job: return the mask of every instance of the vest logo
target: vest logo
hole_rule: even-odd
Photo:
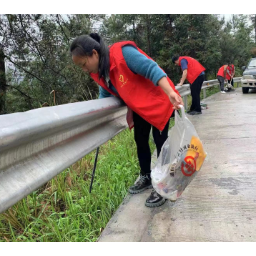
[[[127,78],[124,82],[124,78],[123,75],[121,75],[119,76],[119,80],[122,84],[121,87],[122,87],[127,83],[128,79]]]
[[[120,74],[119,81],[123,83],[124,82],[124,78],[122,74],[121,76]]]

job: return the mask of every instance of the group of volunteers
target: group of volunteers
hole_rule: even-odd
[[[132,41],[123,41],[107,46],[101,36],[96,33],[92,33],[88,35],[81,35],[74,39],[70,47],[70,50],[74,64],[81,67],[83,71],[88,72],[91,77],[99,86],[99,99],[114,96],[120,98],[128,107],[127,120],[130,129],[134,128],[134,139],[136,143],[138,157],[140,168],[140,177],[136,183],[128,189],[129,193],[134,194],[138,194],[149,188],[152,188],[151,179],[151,154],[149,144],[149,139],[151,127],[154,140],[157,150],[157,158],[159,155],[163,144],[166,140],[168,136],[168,130],[170,117],[174,116],[174,110],[180,109],[180,105],[184,105],[182,100],[172,81],[153,59],[144,52]],[[182,86],[186,79],[190,84],[192,99],[192,104],[190,109],[187,113],[191,115],[196,115],[201,114],[200,97],[200,93],[203,82],[205,79],[205,69],[198,61],[193,58],[185,56],[176,56],[171,59],[174,64],[181,67],[183,73],[178,85]],[[220,82],[221,91],[224,91],[224,81],[227,79],[231,81],[235,74],[234,65],[229,64],[221,67],[217,75]],[[167,201],[153,189],[145,203],[146,207],[159,207]]]
[[[227,63],[229,64],[224,65],[218,69],[217,78],[220,84],[221,93],[226,93],[224,89],[224,82],[227,82],[231,84],[233,88],[233,80],[235,73],[235,68],[233,64],[231,63]]]

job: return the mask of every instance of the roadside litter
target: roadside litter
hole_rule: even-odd
[[[234,88],[231,83],[232,81],[231,79],[230,83],[227,83],[227,84],[224,88],[225,91],[230,92],[228,91],[233,91],[234,89]]]
[[[208,107],[206,103],[200,103],[201,107],[201,111],[202,110],[208,109]]]

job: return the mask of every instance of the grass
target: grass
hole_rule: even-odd
[[[45,242],[54,241],[60,241],[64,242],[69,241],[77,242],[84,241],[96,241],[115,211],[121,203],[126,195],[128,187],[133,184],[139,174],[139,167],[136,150],[136,146],[133,137],[133,132],[126,129],[109,141],[100,147],[96,172],[92,192],[90,195],[89,188],[96,150],[92,152],[54,178],[39,189],[17,203],[2,214],[0,214],[0,241],[30,241],[28,242],[37,241]],[[207,89],[207,97],[219,91],[219,87]],[[150,141],[151,152],[156,149],[151,136]],[[170,124],[170,128],[174,125],[174,121],[172,117]],[[191,103],[191,96],[188,99],[189,106]]]
[[[95,150],[67,169],[36,191],[17,203],[0,216],[0,241],[96,241],[111,217],[126,195],[128,187],[133,184],[139,174],[139,167],[137,158],[136,147],[133,137],[133,132],[127,129],[100,147],[96,172],[93,185],[92,194],[89,193],[89,189],[95,154]],[[155,148],[152,138],[150,144],[152,152]]]

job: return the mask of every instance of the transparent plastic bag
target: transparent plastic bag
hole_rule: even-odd
[[[181,105],[181,117],[176,109],[175,118],[175,124],[170,131],[170,135],[163,145],[155,167],[151,172],[152,184],[155,190],[162,196],[167,199],[175,201],[182,193],[196,175],[201,168],[207,154],[204,150],[203,146],[193,125],[185,114],[184,107]]]

